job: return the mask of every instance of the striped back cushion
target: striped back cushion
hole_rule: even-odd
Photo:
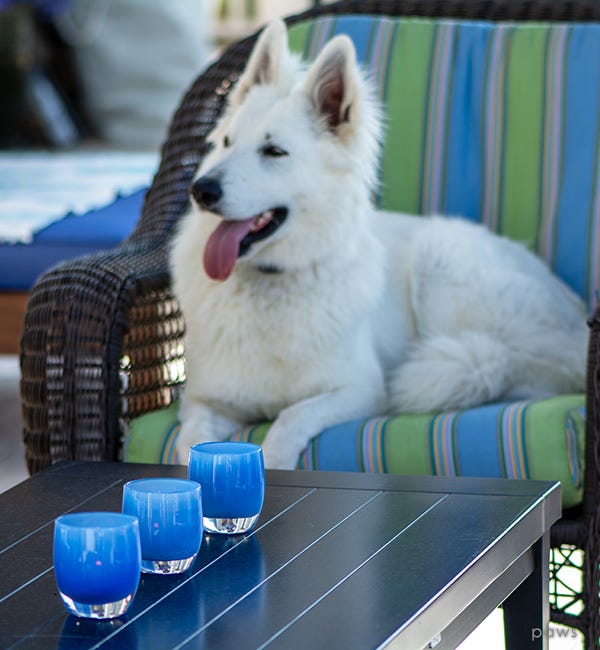
[[[419,214],[443,213],[483,222],[493,230],[525,243],[547,261],[550,267],[592,306],[600,283],[600,24],[514,23],[346,16],[322,18],[290,28],[290,46],[310,61],[329,38],[344,32],[354,40],[358,57],[375,82],[381,100],[387,108],[388,124],[382,163],[381,208]]]

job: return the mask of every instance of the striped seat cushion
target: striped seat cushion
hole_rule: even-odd
[[[381,163],[381,190],[377,199],[381,208],[425,215],[433,213],[462,215],[529,246],[592,307],[600,282],[600,24],[521,23],[346,16],[327,17],[294,26],[290,31],[290,47],[310,60],[334,34],[346,33],[354,40],[358,57],[370,74],[387,112],[387,131]],[[583,395],[557,396],[547,400],[485,406],[457,413],[401,416],[340,424],[319,434],[299,459],[299,467],[338,470],[528,478],[561,480],[565,508],[581,501],[584,434]],[[175,462],[174,447],[178,429],[175,405],[165,411],[145,416],[132,423],[125,444],[125,460],[142,462]],[[238,439],[263,440],[268,424],[233,434]]]
[[[457,476],[496,477],[562,481],[563,507],[572,507],[582,499],[582,474],[585,428],[584,395],[566,395],[543,400],[491,405],[459,412],[431,415],[405,415],[348,422],[326,429],[311,442],[298,461],[298,468],[339,471],[360,471],[386,473]],[[180,427],[177,417],[177,403],[169,408],[142,416],[131,424],[124,446],[124,460],[131,462],[166,463],[187,462],[177,458],[175,446]],[[261,443],[269,429],[268,423],[234,432],[231,439]]]

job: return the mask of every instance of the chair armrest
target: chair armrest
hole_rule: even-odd
[[[167,244],[174,226],[189,203],[188,189],[196,169],[207,150],[206,139],[222,109],[227,92],[246,60],[252,40],[246,39],[235,44],[193,83],[175,114],[161,154],[160,168],[146,196],[142,215],[132,235],[115,249],[65,262],[41,276],[30,293],[21,342],[21,395],[27,464],[30,472],[36,472],[60,460],[118,460],[122,434],[129,420],[147,411],[165,406],[178,396],[185,377],[183,365],[183,319],[177,303],[170,294],[167,252]]]
[[[32,473],[60,460],[117,460],[123,424],[140,413],[169,404],[176,396],[184,378],[182,367],[184,323],[176,302],[169,293],[169,278],[164,240],[155,238],[138,243],[126,243],[112,250],[65,262],[44,274],[32,289],[28,303],[21,344],[21,392],[27,465]]]

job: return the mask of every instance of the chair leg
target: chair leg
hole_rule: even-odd
[[[600,644],[600,569],[599,565],[600,559],[600,517],[595,513],[587,527],[588,537],[586,541],[584,556],[583,598],[585,605],[584,615],[586,620],[585,639],[585,648],[598,648]]]

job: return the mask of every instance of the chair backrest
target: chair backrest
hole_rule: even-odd
[[[373,80],[387,112],[387,133],[381,165],[382,186],[379,201],[382,208],[418,214],[461,215],[526,244],[592,306],[600,284],[600,23],[498,22],[419,18],[394,18],[349,15],[323,17],[291,27],[290,46],[310,61],[328,38],[344,32],[354,40],[358,57]]]

